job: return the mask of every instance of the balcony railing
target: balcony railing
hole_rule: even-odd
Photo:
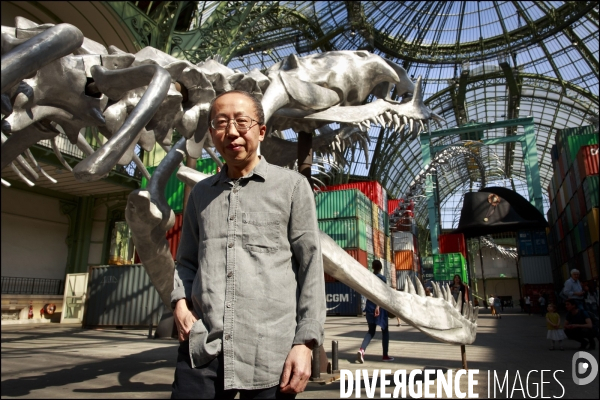
[[[62,295],[64,291],[64,284],[63,280],[57,279],[32,278],[16,277],[1,277],[1,283],[2,287],[1,292],[3,294],[22,294],[45,295]]]

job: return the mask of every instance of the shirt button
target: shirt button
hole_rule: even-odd
[[[234,216],[230,216],[229,218],[230,220],[234,220]]]
[[[227,308],[231,308],[231,303],[227,303],[226,306]]]
[[[228,246],[230,248],[234,247],[233,246],[233,243],[229,243]]]
[[[233,272],[229,271],[231,272],[228,272],[227,277],[232,277],[233,276]]]
[[[233,189],[233,193],[237,193],[238,191],[238,189]]]
[[[230,339],[230,335],[228,334],[225,335],[225,340],[229,340]]]

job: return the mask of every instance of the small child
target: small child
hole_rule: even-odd
[[[554,304],[550,303],[547,307],[547,311],[546,317],[548,333],[547,335],[547,339],[551,339],[552,343],[549,350],[554,350],[555,341],[558,341],[559,346],[561,351],[564,350],[562,344],[562,340],[567,338],[564,332],[560,327],[561,322],[560,319],[560,315],[556,312],[556,308]]]

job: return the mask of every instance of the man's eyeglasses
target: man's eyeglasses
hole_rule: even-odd
[[[245,116],[241,116],[233,119],[230,119],[222,117],[218,117],[212,120],[211,121],[211,127],[218,131],[224,131],[228,128],[230,121],[233,121],[233,124],[238,132],[243,133],[247,131],[253,127],[253,122],[259,123],[259,122],[249,117]]]

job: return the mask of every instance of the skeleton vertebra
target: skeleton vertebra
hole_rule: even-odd
[[[169,304],[174,265],[165,238],[166,231],[174,225],[174,215],[164,199],[164,189],[168,178],[187,155],[197,159],[208,143],[208,103],[218,94],[234,89],[248,90],[262,100],[273,145],[269,156],[268,139],[261,153],[269,160],[274,159],[281,165],[292,165],[295,158],[294,150],[283,150],[276,134],[288,128],[307,131],[318,129],[322,135],[315,138],[314,148],[321,152],[332,154],[342,163],[344,150],[356,140],[360,141],[367,155],[365,130],[373,123],[393,128],[402,134],[406,130],[416,136],[430,119],[440,119],[423,104],[420,80],[414,86],[400,66],[364,51],[340,51],[303,57],[291,56],[269,68],[268,77],[256,70],[244,74],[230,69],[213,59],[196,65],[174,58],[155,49],[146,48],[134,55],[87,40],[72,26],[37,25],[24,19],[17,19],[17,29],[2,27],[2,129],[2,165],[17,169],[15,161],[33,181],[40,176],[20,154],[25,153],[31,163],[37,164],[26,149],[42,139],[53,139],[59,133],[54,124],[60,125],[72,142],[77,144],[88,156],[73,169],[79,180],[96,180],[102,178],[117,164],[127,164],[133,159],[142,170],[144,166],[132,151],[137,142],[148,151],[157,143],[170,151],[151,177],[147,190],[136,190],[130,194],[126,214],[140,258],[165,304]],[[386,286],[359,264],[325,234],[321,235],[325,271],[434,338],[448,343],[467,344],[475,340],[477,312],[470,304],[456,304],[448,289],[435,287],[435,297],[425,297],[422,287],[407,283],[405,292],[399,292]],[[83,127],[97,127],[109,140],[95,153],[79,133]],[[190,186],[204,177],[198,172],[182,166],[177,175]],[[40,54],[31,51],[33,42],[52,43]],[[398,103],[388,98],[392,84],[405,101]],[[174,128],[184,136],[171,147],[171,134]],[[328,126],[329,122],[342,122],[339,132],[333,132]],[[377,101],[360,106],[370,93],[378,97]],[[284,151],[293,154],[277,159],[272,155]],[[68,41],[68,48],[57,45]]]

